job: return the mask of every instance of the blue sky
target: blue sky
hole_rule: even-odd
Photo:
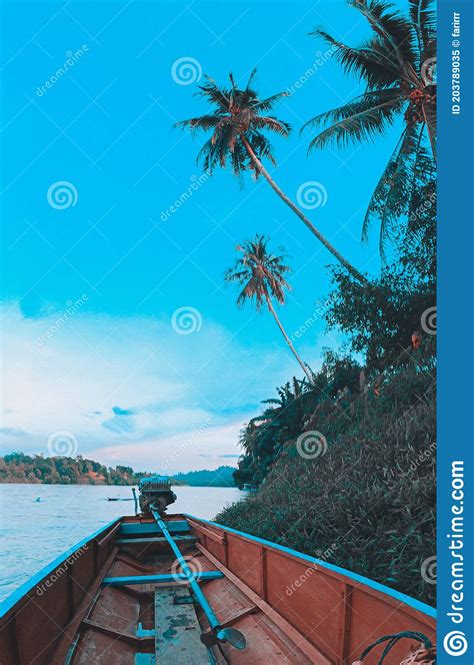
[[[337,347],[343,339],[336,331],[328,332],[318,311],[330,288],[326,267],[333,259],[262,180],[255,184],[249,177],[243,190],[227,170],[201,180],[195,157],[203,140],[173,128],[173,123],[207,110],[186,77],[199,79],[201,71],[222,82],[231,70],[242,83],[257,64],[257,85],[263,96],[287,89],[293,92],[275,111],[295,128],[289,139],[274,140],[279,167],[269,171],[292,198],[303,184],[316,181],[327,196],[326,204],[307,212],[313,221],[357,267],[376,274],[380,268],[376,244],[361,245],[360,231],[365,207],[397,138],[397,126],[373,145],[325,151],[306,157],[309,134],[298,135],[304,121],[362,92],[359,82],[343,75],[337,62],[323,55],[328,45],[307,35],[315,26],[324,26],[339,38],[356,43],[368,32],[364,20],[343,0],[314,2],[129,2],[3,3],[3,15],[9,26],[2,36],[2,138],[3,394],[3,451],[21,450],[48,454],[57,444],[109,464],[124,463],[147,469],[186,470],[236,462],[238,430],[257,411],[260,400],[272,396],[275,386],[302,372],[288,352],[270,314],[235,308],[235,289],[223,285],[223,273],[233,263],[236,245],[260,232],[266,234],[290,256],[292,291],[280,317],[291,335],[311,318],[297,344],[303,358],[317,370],[323,346]],[[180,319],[180,308],[191,308],[190,319]],[[64,181],[68,190],[65,200],[57,190]]]

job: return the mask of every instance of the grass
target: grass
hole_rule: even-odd
[[[362,396],[342,413],[330,399],[318,405],[303,430],[321,432],[327,440],[327,449],[312,459],[305,459],[298,454],[295,440],[288,441],[257,492],[223,510],[216,518],[217,522],[284,545],[351,570],[433,605],[435,601],[436,586],[429,577],[432,570],[429,559],[435,555],[435,505],[436,501],[435,440],[435,383],[431,368],[412,365],[397,371],[382,387],[380,396]]]

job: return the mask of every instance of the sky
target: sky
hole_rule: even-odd
[[[204,137],[175,129],[175,122],[206,112],[207,106],[194,93],[206,74],[223,84],[230,71],[243,84],[257,65],[256,86],[264,97],[286,89],[290,93],[274,111],[294,127],[290,138],[274,140],[277,167],[268,167],[286,194],[305,203],[311,220],[355,266],[376,275],[380,268],[376,238],[364,246],[359,239],[365,207],[400,133],[397,125],[372,144],[306,154],[311,133],[298,131],[306,120],[363,92],[360,82],[343,74],[324,42],[307,34],[318,26],[355,45],[369,33],[364,19],[343,0],[260,2],[108,2],[96,2],[5,2],[3,8],[4,30],[1,47],[3,87],[1,116],[2,200],[2,452],[85,455],[108,465],[127,464],[142,470],[175,472],[237,464],[239,429],[259,411],[261,400],[274,396],[275,387],[302,373],[268,311],[257,314],[251,305],[237,309],[235,288],[224,284],[223,274],[236,258],[236,246],[260,233],[271,237],[271,246],[287,255],[292,290],[278,314],[291,337],[298,331],[298,352],[315,371],[320,366],[323,347],[337,348],[344,339],[338,331],[327,331],[321,312],[331,286],[327,268],[334,260],[263,180],[246,179],[243,189],[227,169],[207,178],[195,161]]]

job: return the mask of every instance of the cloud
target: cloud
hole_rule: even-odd
[[[39,315],[31,309],[26,317],[16,302],[1,307],[4,324],[3,353],[4,362],[3,377],[5,386],[2,445],[4,451],[18,450],[47,454],[46,443],[50,435],[57,431],[70,431],[78,440],[78,453],[108,464],[125,463],[155,470],[161,465],[168,465],[171,471],[218,467],[225,455],[239,456],[238,433],[242,426],[277,385],[287,380],[294,370],[294,363],[282,344],[249,347],[241,344],[233,332],[207,319],[199,332],[188,335],[178,334],[171,325],[171,318],[131,317],[115,317],[76,311],[68,318],[57,312]]]

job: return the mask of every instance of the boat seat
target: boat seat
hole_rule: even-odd
[[[191,595],[188,590],[182,587],[178,589],[174,586],[167,586],[155,589],[155,648],[156,660],[159,665],[207,665],[214,662],[207,649],[200,639],[202,630],[198,621]]]

